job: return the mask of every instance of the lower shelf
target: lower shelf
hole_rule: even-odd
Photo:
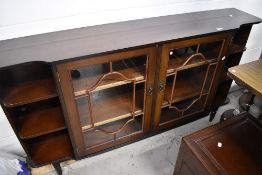
[[[33,162],[36,166],[39,166],[47,164],[53,161],[60,160],[67,158],[72,158],[73,154],[71,145],[68,133],[64,132],[58,132],[60,133],[51,134],[37,138],[31,140],[29,144],[30,144],[31,150],[30,149],[31,158]]]
[[[182,112],[179,112],[175,109],[170,109],[167,107],[162,108],[160,120],[160,125],[163,125],[167,123],[176,121],[184,117],[195,114],[195,113],[203,111],[204,107],[205,107],[205,103],[207,96],[207,94],[203,96],[193,104],[192,103],[197,97],[189,99],[174,103],[173,102],[172,106],[176,105],[175,106],[180,109],[184,109],[188,107],[188,106],[192,104],[192,106],[190,106],[182,115]]]
[[[132,85],[124,85],[121,86],[105,90],[93,93],[91,96],[91,104],[92,114],[94,126],[100,126],[112,122],[126,118],[132,116],[133,92]],[[88,104],[88,100],[85,96],[76,100],[77,103],[78,111],[80,117],[80,121],[82,126],[82,130],[90,129],[92,126],[92,119],[90,115],[91,111]],[[134,113],[136,116],[143,113],[144,91],[144,85],[140,84],[141,87],[136,89],[135,94],[135,106]]]

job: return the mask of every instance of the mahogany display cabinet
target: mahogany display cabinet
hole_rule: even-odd
[[[72,158],[77,159],[134,141],[186,123],[215,112],[225,99],[232,81],[226,74],[228,68],[238,64],[244,50],[252,25],[262,21],[258,18],[236,9],[222,9],[216,10],[175,15],[109,24],[85,28],[81,31],[86,42],[81,42],[77,45],[73,42],[78,42],[79,38],[60,46],[56,43],[47,50],[40,48],[39,53],[46,52],[49,57],[31,58],[26,62],[17,58],[17,64],[13,65],[7,57],[0,71],[0,88],[1,105],[4,111],[28,157],[30,163],[33,167],[57,162]],[[74,58],[66,57],[55,57],[61,50],[55,50],[56,47],[65,48],[64,54],[74,52],[79,47],[87,53],[83,56],[78,55]],[[75,30],[64,31],[41,35],[42,39],[48,35],[64,37],[70,34],[76,34]],[[70,49],[66,48],[70,43]],[[42,47],[46,47],[43,43]]]

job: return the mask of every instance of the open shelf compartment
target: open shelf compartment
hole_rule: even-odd
[[[51,78],[47,78],[45,79],[35,80],[33,81],[25,82],[13,87],[8,88],[5,96],[3,100],[3,104],[7,107],[15,107],[21,105],[27,104],[43,100],[51,98],[58,96],[57,95],[54,83],[52,79]]]
[[[22,106],[17,108],[17,114],[19,115],[19,119],[17,123],[18,133],[21,139],[28,139],[55,132],[62,130],[66,128],[61,108],[60,108],[58,99],[53,99],[55,100],[49,100]]]
[[[27,142],[30,147],[30,152],[31,158],[34,164],[37,166],[48,164],[51,162],[67,159],[73,158],[73,155],[71,143],[67,132],[63,131],[61,132],[54,133],[47,135],[43,136],[32,139]]]

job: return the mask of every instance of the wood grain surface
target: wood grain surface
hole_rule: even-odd
[[[228,70],[228,75],[238,83],[251,90],[253,93],[261,98],[262,98],[262,60],[258,60],[249,63],[233,67]]]

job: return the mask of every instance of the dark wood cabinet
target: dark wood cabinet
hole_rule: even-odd
[[[235,9],[218,10],[177,15],[124,22],[91,27],[82,30],[89,42],[77,46],[73,45],[72,49],[83,46],[88,51],[85,56],[73,58],[54,59],[49,62],[40,62],[35,60],[25,63],[4,67],[0,71],[1,76],[0,81],[0,92],[1,104],[18,138],[25,150],[33,166],[38,166],[71,158],[78,159],[122,144],[141,139],[148,136],[207,115],[211,112],[214,113],[226,96],[232,81],[226,75],[227,68],[238,64],[245,46],[252,25],[261,21],[260,19]]]
[[[261,174],[262,170],[261,164],[262,162],[262,154],[261,150],[262,138],[261,126],[251,119],[253,117],[243,113],[242,115],[204,129],[183,138],[175,168],[174,175],[205,174],[220,174],[243,175],[249,174],[256,175]]]

